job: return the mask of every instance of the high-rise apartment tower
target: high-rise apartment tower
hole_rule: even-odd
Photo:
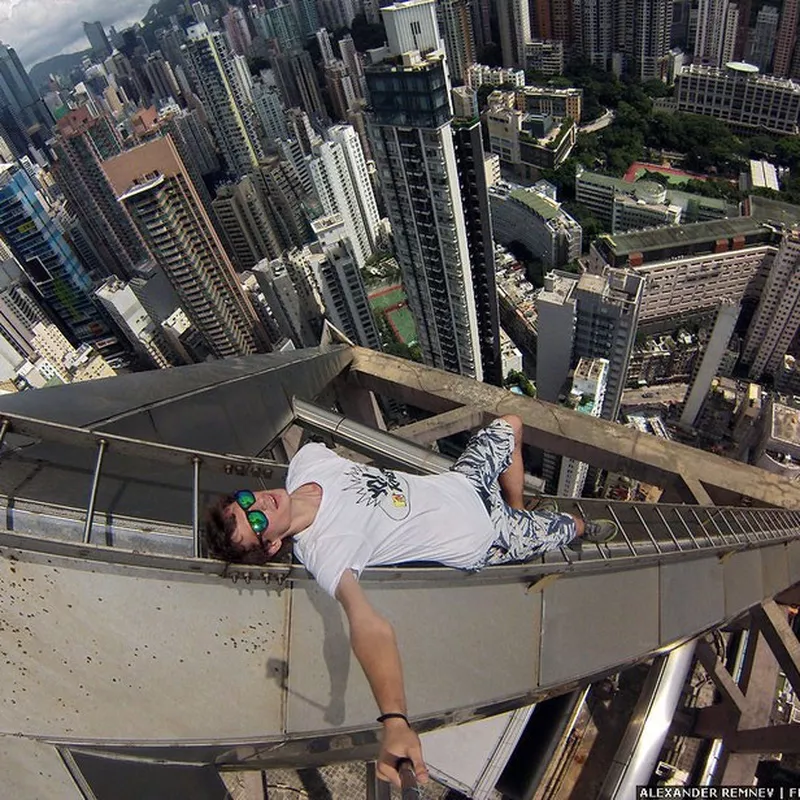
[[[380,9],[389,45],[365,70],[369,93],[368,122],[372,147],[393,232],[395,247],[425,363],[481,379],[482,375],[476,307],[453,136],[449,77],[432,0],[409,0]]]
[[[127,151],[104,163],[104,168],[112,184],[137,226],[157,263],[167,275],[188,318],[203,336],[214,355],[222,357],[250,354],[268,349],[265,335],[253,309],[243,293],[233,268],[214,230],[170,136],[166,136]]]

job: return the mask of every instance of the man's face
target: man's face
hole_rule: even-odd
[[[246,512],[235,502],[229,505],[225,513],[234,517],[236,521],[236,527],[231,537],[231,543],[245,551],[263,547],[269,557],[274,556],[280,548],[282,539],[290,529],[291,517],[291,498],[285,489],[272,489],[253,492],[256,501],[247,511],[259,510],[264,513],[268,521],[268,526],[261,534],[261,542],[248,521]]]

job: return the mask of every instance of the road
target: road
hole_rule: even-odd
[[[600,117],[592,122],[579,127],[579,133],[592,133],[609,126],[613,122],[615,115],[615,111],[608,109],[606,109],[605,113]]]
[[[622,406],[635,406],[665,404],[671,402],[683,402],[688,386],[685,382],[660,385],[643,387],[639,389],[630,389],[623,391]]]

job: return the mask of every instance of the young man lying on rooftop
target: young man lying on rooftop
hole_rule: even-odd
[[[572,542],[606,543],[617,534],[616,524],[607,520],[589,521],[540,506],[534,511],[525,510],[523,496],[522,423],[519,417],[506,414],[475,434],[448,474],[418,476],[359,464],[340,457],[322,444],[304,445],[290,462],[285,489],[257,491],[243,490],[220,499],[209,511],[206,530],[209,555],[229,561],[263,563],[277,554],[285,538],[294,537],[294,552],[324,590],[340,602],[348,619],[352,648],[365,673],[376,700],[384,730],[378,766],[378,776],[399,786],[397,761],[409,758],[420,781],[428,779],[418,736],[409,723],[400,657],[392,625],[373,609],[357,580],[366,567],[417,561],[435,562],[466,570],[479,570],[485,566],[525,561]]]

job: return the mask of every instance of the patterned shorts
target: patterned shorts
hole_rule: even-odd
[[[529,511],[514,509],[504,502],[498,480],[499,475],[510,465],[515,444],[513,428],[506,420],[496,419],[488,426],[475,434],[451,469],[466,476],[485,505],[497,534],[483,561],[475,565],[475,570],[485,566],[530,560],[569,542],[577,535],[575,521],[570,515],[543,511]]]

